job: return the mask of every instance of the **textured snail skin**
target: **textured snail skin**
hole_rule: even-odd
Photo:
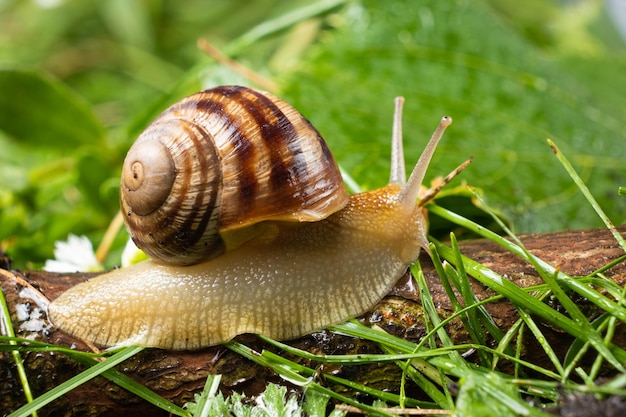
[[[136,345],[175,349],[191,349],[222,343],[241,333],[258,333],[281,340],[294,338],[363,313],[383,297],[417,257],[425,239],[424,219],[419,208],[398,206],[396,196],[399,186],[390,186],[373,192],[355,195],[343,210],[320,222],[310,223],[268,222],[262,235],[233,250],[202,264],[183,267],[164,266],[148,261],[103,275],[70,289],[51,304],[50,313],[52,321],[68,333],[104,346]]]
[[[244,333],[257,333],[278,339],[291,339],[364,313],[382,298],[417,258],[421,248],[427,248],[426,223],[421,206],[416,202],[424,175],[441,135],[452,119],[444,118],[422,154],[409,178],[406,182],[403,159],[398,107],[394,127],[390,184],[380,189],[351,196],[341,208],[318,221],[304,222],[289,222],[281,220],[266,220],[237,232],[238,243],[218,256],[194,265],[176,266],[150,261],[110,272],[69,289],[49,305],[49,317],[56,327],[77,337],[104,346],[134,345],[172,349],[194,349],[218,344]],[[170,163],[165,161],[166,172]]]

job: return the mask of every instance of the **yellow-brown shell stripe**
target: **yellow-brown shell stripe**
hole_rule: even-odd
[[[180,248],[182,253],[189,251],[205,254],[215,251],[215,246],[220,247],[221,241],[218,236],[205,233],[207,229],[216,229],[219,221],[219,212],[220,188],[222,180],[219,158],[213,147],[212,143],[208,143],[210,136],[202,127],[182,120],[179,127],[185,131],[185,136],[193,142],[185,144],[181,151],[179,160],[181,164],[178,169],[183,172],[182,177],[187,181],[180,181],[180,197],[168,199],[174,203],[175,207],[167,208],[168,213],[178,213],[172,220],[175,224],[171,225],[171,232],[168,238],[171,244]],[[169,225],[163,224],[164,231]]]
[[[223,188],[220,224],[225,227],[233,225],[251,223],[258,219],[277,218],[282,213],[292,213],[318,200],[319,187],[315,186],[316,177],[310,178],[311,162],[321,171],[327,169],[324,158],[330,156],[330,152],[316,130],[290,105],[268,94],[242,87],[220,87],[194,95],[179,104],[194,110],[205,118],[207,130],[211,131],[220,155],[223,172]]]

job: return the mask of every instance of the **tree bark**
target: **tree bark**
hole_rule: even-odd
[[[262,392],[268,382],[285,383],[270,371],[246,360],[225,348],[218,346],[195,351],[167,351],[156,349],[146,350],[124,363],[119,369],[164,397],[180,405],[193,399],[193,394],[201,391],[208,374],[222,374],[222,390],[227,394],[233,391],[254,395]],[[13,324],[17,335],[83,350],[90,350],[87,345],[51,327],[42,308],[48,300],[52,300],[68,288],[89,278],[95,274],[56,274],[39,271],[21,272],[8,270],[7,263],[0,271],[0,284],[8,303]],[[566,273],[575,276],[584,276],[625,254],[608,231],[603,229],[528,235],[520,237],[524,244],[532,253]],[[140,416],[164,416],[168,414],[140,399],[99,376],[39,411],[40,416],[80,415],[85,416],[131,415]],[[412,279],[407,274],[396,286],[392,292],[368,313],[360,318],[366,324],[376,324],[395,335],[418,342],[425,333],[418,291],[414,287]],[[487,266],[521,287],[541,284],[542,280],[531,265],[488,240],[463,241],[460,248],[463,254]],[[79,372],[83,368],[61,353],[22,353],[33,395],[40,395]],[[313,352],[330,354],[379,352],[375,344],[323,331],[288,342],[299,348]],[[395,364],[378,365],[342,367],[333,365],[320,370],[362,382],[377,388],[395,391],[399,388],[401,374]],[[0,354],[0,415],[5,415],[25,402],[12,357],[6,352]],[[441,314],[445,315],[453,309],[428,256],[422,256],[420,260],[432,297]],[[499,327],[505,332],[519,317],[512,303],[504,300],[488,304],[487,308]],[[563,357],[573,338],[546,324],[542,329],[559,356]],[[525,360],[547,367],[549,362],[535,340],[525,336]],[[621,262],[604,273],[621,287],[626,280],[626,262]],[[448,329],[458,343],[469,339],[460,323],[453,323]],[[480,300],[489,297],[495,293],[475,280],[471,287]],[[252,335],[242,335],[238,339],[257,349],[275,349],[265,345]],[[591,318],[597,312],[585,299],[574,299]],[[619,331],[615,340],[616,345],[626,346],[624,331]],[[35,325],[41,325],[44,331],[33,331]]]

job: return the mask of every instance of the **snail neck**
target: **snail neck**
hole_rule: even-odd
[[[396,184],[391,184],[385,187],[351,196],[345,207],[321,221],[300,223],[280,221],[265,221],[246,228],[229,230],[221,233],[227,253],[243,246],[272,245],[277,241],[288,241],[298,244],[306,237],[307,244],[313,247],[321,246],[337,250],[348,247],[361,248],[382,247],[400,255],[401,259],[408,263],[413,262],[419,254],[420,248],[427,250],[426,223],[422,209],[416,203],[408,204],[404,203],[397,197],[403,187]]]
[[[351,196],[349,202],[346,207],[328,218],[328,222],[335,222],[345,229],[359,230],[366,238],[374,241],[383,242],[390,247],[394,247],[404,260],[408,263],[413,263],[419,254],[420,248],[424,248],[428,253],[428,243],[426,235],[426,221],[423,210],[419,207],[415,201],[408,202],[399,197],[403,187],[398,184],[390,184],[385,187]]]

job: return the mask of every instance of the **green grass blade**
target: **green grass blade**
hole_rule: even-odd
[[[526,259],[533,265],[541,277],[548,286],[554,295],[569,314],[576,324],[583,328],[586,338],[597,351],[603,354],[608,361],[618,369],[624,369],[617,359],[611,355],[606,343],[589,322],[587,318],[574,302],[568,297],[559,284],[564,284],[566,280],[562,279],[560,283],[557,278],[559,274],[567,278],[567,281],[581,285],[576,280],[554,268],[550,273],[540,265],[540,259],[534,256],[525,248],[523,244],[495,214],[491,212],[482,198],[477,192],[475,196],[483,205],[496,221],[516,244],[524,254]],[[546,346],[551,350],[550,345]],[[554,354],[552,357],[556,358]]]
[[[552,140],[547,139],[548,144],[552,149],[558,159],[590,204],[611,232],[624,251],[626,251],[626,242],[608,217],[604,212],[595,199],[588,188],[574,169],[571,164]]]
[[[595,276],[604,272],[621,263],[626,260],[626,255],[622,255],[622,256],[613,260],[609,262],[605,265],[589,274],[590,277]]]
[[[536,323],[524,308],[518,308],[517,310],[521,318],[524,322],[528,328],[533,334],[540,345],[548,357],[558,373],[562,376],[564,376],[564,370],[562,365],[558,357],[552,348],[552,347],[548,341],[544,336]]]
[[[470,306],[475,305],[476,307],[470,310],[468,314],[469,324],[468,330],[474,341],[481,344],[485,344],[485,338],[483,335],[483,327],[498,342],[501,340],[504,334],[496,324],[484,305],[481,304],[471,288],[470,281],[461,261],[461,252],[455,236],[452,232],[450,238],[451,247],[455,256],[458,274],[458,281],[460,285],[459,291],[460,291],[465,305]],[[487,365],[491,362],[483,357],[483,363]],[[510,350],[506,353],[512,354]]]
[[[48,352],[52,351],[67,354],[67,355],[78,354],[94,358],[110,356],[118,352],[113,350],[100,353],[82,352],[78,352],[75,350],[56,345],[52,345],[44,342],[17,337],[0,336],[0,341],[7,344],[0,344],[0,351],[10,351],[14,349],[23,352],[33,351]]]
[[[415,407],[437,407],[437,403],[416,400],[409,398],[403,398],[399,395],[392,393],[384,392],[353,381],[332,375],[324,374],[324,380],[343,385],[357,392],[361,392],[369,395],[382,401],[395,403],[399,403],[403,401],[405,405]],[[290,379],[294,375],[284,375],[280,373],[286,369],[297,372],[303,380],[307,381],[306,389],[318,389],[318,385],[313,378],[317,376],[317,370],[295,363],[269,351],[263,351],[261,356],[269,361],[269,367],[275,366],[274,370],[286,379],[297,384],[297,382]],[[334,398],[339,399],[344,397],[333,396]]]
[[[469,229],[482,236],[496,243],[525,260],[536,265],[547,274],[554,275],[558,283],[563,285],[587,299],[603,310],[609,312],[621,321],[626,322],[626,309],[588,286],[584,280],[577,280],[558,270],[539,258],[531,254],[525,253],[524,250],[514,243],[502,237],[467,219],[436,205],[433,205],[428,208],[433,213],[444,218]],[[503,279],[490,271],[487,275],[487,279],[496,284]],[[444,249],[448,254],[452,257],[452,253],[448,250]]]
[[[418,287],[420,291],[420,297],[426,313],[427,313],[430,320],[436,328],[437,334],[441,342],[444,347],[449,347],[454,345],[454,343],[449,336],[442,325],[433,300],[431,296],[423,273],[418,263],[411,267],[411,271],[418,282]],[[460,366],[464,366],[465,362],[457,351],[451,353],[452,359],[458,362]],[[435,264],[441,264],[435,260],[433,260]],[[433,343],[432,347],[436,347],[437,345]]]
[[[0,342],[4,342],[8,344],[0,344],[0,351],[9,351],[12,349],[25,352],[53,352],[63,353],[77,362],[87,367],[91,367],[101,362],[93,359],[111,356],[121,351],[121,349],[110,350],[100,353],[82,352],[60,346],[50,344],[22,338],[12,337],[0,336]],[[102,376],[151,403],[175,415],[184,416],[190,415],[186,411],[172,403],[143,385],[130,378],[124,374],[114,369],[110,369],[102,373]],[[8,343],[16,343],[13,345]]]
[[[460,259],[461,253],[454,233],[450,233],[450,242],[452,250],[458,260],[454,263],[457,265],[458,279],[460,286],[459,290],[466,306],[473,305],[478,301],[474,293],[471,288],[469,278]],[[481,325],[481,321],[479,317],[480,312],[487,313],[485,318],[490,318],[484,307],[480,306],[475,309],[471,309],[467,314],[468,322],[467,328],[472,338],[476,343],[485,344],[485,339]],[[483,359],[483,364],[487,365],[491,362],[484,358]]]
[[[556,311],[528,294],[520,288],[503,277],[481,264],[466,257],[462,258],[466,268],[474,278],[501,294],[518,306],[522,306],[547,321],[559,327],[574,336],[583,339],[588,339],[593,342],[595,348],[617,369],[623,369],[621,363],[604,343],[602,339],[594,332],[588,333],[586,328],[583,324],[573,320]],[[450,261],[452,261],[453,255],[450,249],[438,242],[435,243],[438,252],[442,254]],[[626,357],[626,352],[622,351],[620,357]]]
[[[193,415],[195,417],[208,417],[211,410],[211,403],[210,399],[215,397],[216,393],[218,392],[219,386],[221,379],[221,375],[208,375],[202,394],[200,395],[196,405],[195,411]]]
[[[21,356],[18,350],[11,350],[10,353],[15,363],[18,374],[27,403],[32,403],[33,399],[32,391],[31,391],[26,372]],[[0,287],[0,311],[1,315],[0,320],[0,333],[4,333],[8,338],[14,338],[15,334],[11,320],[8,306],[2,290]],[[33,417],[38,417],[35,409],[32,413]],[[11,340],[8,344],[14,345],[17,343]]]
[[[107,359],[101,362],[73,377],[58,386],[35,399],[30,403],[11,413],[7,417],[25,417],[80,385],[99,375],[138,353],[144,349],[139,347],[129,347],[124,349]]]
[[[449,351],[438,353],[432,353],[436,351],[417,348],[417,351],[409,353],[374,354],[332,355],[315,354],[266,337],[261,335],[257,335],[258,338],[286,352],[306,359],[324,363],[332,363],[346,365],[352,365],[365,364],[374,362],[379,363],[384,363],[410,359],[416,359],[430,357],[440,354],[448,354]],[[413,344],[414,348],[417,345]],[[394,351],[392,348],[390,351]]]
[[[311,377],[315,374],[315,370],[304,367],[286,359],[266,351],[261,354],[238,342],[234,341],[230,341],[225,344],[227,348],[254,362],[272,369],[283,378],[288,381],[306,389],[313,389],[347,404],[354,406],[375,415],[381,415],[387,417],[393,417],[393,415],[379,410],[374,407],[361,403],[353,399],[337,393],[315,382],[312,378],[308,378],[299,374],[294,369],[302,370],[307,370],[311,373]],[[366,393],[369,390],[365,387],[363,387]]]
[[[283,30],[292,26],[302,21],[319,15],[329,11],[345,3],[347,0],[320,0],[309,5],[296,9],[277,18],[265,21],[249,30],[229,45],[227,52],[230,55],[236,55],[265,37]]]
[[[403,371],[428,397],[432,399],[437,406],[441,408],[446,409],[453,407],[453,402],[449,396],[441,392],[440,387],[447,391],[447,385],[451,381],[434,368],[426,361],[422,359],[414,359],[402,362],[396,361],[397,364]],[[389,346],[380,345],[382,349],[387,352],[394,352]],[[406,400],[403,402],[406,404]]]
[[[189,416],[188,412],[169,401],[148,388],[115,369],[110,369],[102,372],[102,376],[108,379],[116,384],[141,398],[166,411],[175,415],[184,417]],[[68,355],[83,365],[92,367],[99,363],[90,357],[85,355],[81,352],[75,351]]]

